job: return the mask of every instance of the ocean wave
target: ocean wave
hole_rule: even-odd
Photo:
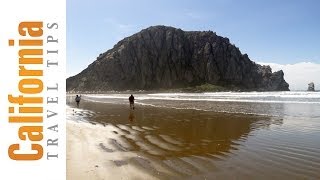
[[[150,100],[156,100],[179,101],[197,101],[220,102],[235,102],[258,103],[280,103],[303,104],[320,104],[320,93],[316,92],[244,92],[225,92],[221,93],[220,91],[216,93],[167,93],[145,94],[137,94],[135,99],[139,101]],[[90,98],[101,99],[120,99],[125,100],[129,98],[129,94],[103,94],[91,95],[85,95]]]

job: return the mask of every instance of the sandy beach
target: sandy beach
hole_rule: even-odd
[[[67,152],[67,179],[76,180],[120,179],[154,179],[153,177],[131,165],[123,159],[138,157],[137,153],[121,151],[116,151],[112,149],[108,149],[113,146],[110,142],[111,139],[116,139],[116,134],[112,132],[118,129],[117,128],[110,126],[95,125],[88,123],[72,121],[68,120],[67,123],[67,145],[68,143]]]
[[[73,180],[129,179],[258,179],[281,179],[285,178],[306,179],[312,179],[319,176],[317,169],[320,168],[319,149],[319,143],[315,140],[318,129],[310,129],[307,134],[301,129],[297,128],[301,118],[293,117],[258,115],[235,113],[226,113],[188,109],[177,109],[144,105],[148,100],[137,102],[135,111],[130,110],[128,104],[124,103],[116,104],[113,99],[102,99],[102,103],[88,96],[84,96],[78,109],[73,101],[74,96],[67,96],[67,178]],[[260,106],[250,105],[250,107],[265,107],[274,111],[280,109],[276,106],[259,104]],[[305,123],[304,129],[317,126],[317,121],[310,119],[311,124]],[[224,106],[223,103],[214,103],[218,106]],[[186,103],[180,102],[180,106],[186,106]],[[241,102],[239,106],[243,110],[249,107],[241,107]],[[233,104],[230,108],[238,107]],[[279,111],[289,108],[283,107]]]
[[[184,112],[185,118],[180,117],[184,114],[176,113],[176,110],[159,108],[147,107],[142,108],[138,106],[133,114],[127,107],[122,105],[102,104],[97,105],[103,106],[110,114],[103,113],[103,116],[97,107],[95,112],[88,110],[71,107],[67,107],[67,173],[68,179],[86,180],[97,179],[184,179],[189,178],[204,177],[202,173],[208,173],[210,169],[215,170],[215,165],[207,158],[218,159],[231,149],[236,149],[236,144],[232,144],[230,140],[240,138],[247,135],[250,128],[250,120],[243,124],[225,123],[216,122],[212,124],[218,127],[214,130],[206,130],[202,132],[198,131],[208,126],[204,121],[197,125],[193,121],[200,117],[194,116],[196,111],[190,111]],[[147,122],[143,126],[138,122],[144,118],[148,119],[149,114],[153,120]],[[241,125],[235,131],[224,132],[225,129],[236,129],[233,125]],[[100,121],[102,116],[111,118],[106,122]],[[82,102],[82,105],[96,105],[98,103]],[[158,119],[164,114],[169,114],[167,118]],[[157,127],[157,119],[162,121]],[[181,124],[181,129],[177,129],[180,125]],[[204,114],[200,116],[208,117]]]
[[[223,151],[227,151],[232,146],[229,142],[223,139],[214,141],[206,139],[201,139],[198,133],[186,135],[193,142],[187,143],[182,134],[180,138],[173,138],[168,130],[168,134],[159,134],[156,132],[159,127],[153,126],[136,126],[134,122],[131,124],[115,125],[110,123],[92,121],[86,122],[86,118],[93,118],[94,113],[86,110],[68,107],[67,112],[69,118],[67,121],[67,158],[67,173],[68,179],[86,180],[97,179],[173,179],[188,178],[188,176],[192,176],[196,177],[201,175],[202,168],[208,169],[216,169],[212,163],[203,159],[199,155],[209,153],[210,149],[213,157],[215,153],[223,155]],[[178,156],[184,157],[188,157],[205,166],[199,168],[197,164],[188,163],[188,158],[184,160],[177,158]],[[238,134],[232,132],[231,136],[238,136]],[[185,133],[185,127],[180,133]],[[118,120],[117,116],[112,120]]]

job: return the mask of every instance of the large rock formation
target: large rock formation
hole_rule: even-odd
[[[243,55],[237,47],[230,43],[228,38],[224,38],[211,31],[185,31],[171,27],[161,26],[153,26],[139,32],[118,42],[113,48],[104,53],[100,54],[95,61],[79,74],[67,79],[67,91],[92,91],[115,90],[130,90],[146,89],[144,90],[189,87],[207,83],[217,85],[230,87],[231,86],[244,90],[275,91],[289,90],[282,71],[272,73],[270,66],[262,66],[251,61],[246,53]]]
[[[308,84],[308,91],[315,91],[315,87],[313,82],[312,82]]]

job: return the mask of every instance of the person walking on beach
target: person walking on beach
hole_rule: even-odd
[[[134,96],[131,94],[130,98],[129,96],[130,109],[133,109],[134,111]]]
[[[79,108],[79,104],[81,99],[81,94],[80,96],[78,95],[77,94],[75,100],[77,104],[78,109]]]

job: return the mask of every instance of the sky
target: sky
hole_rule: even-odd
[[[231,43],[237,45],[243,54],[247,53],[252,61],[284,65],[301,64],[301,62],[308,62],[320,64],[320,1],[316,0],[196,0],[78,0],[67,0],[67,75],[70,76],[79,73],[95,60],[98,55],[110,49],[120,40],[150,26],[157,25],[164,25],[171,26],[185,30],[202,31],[212,30],[221,36],[229,38]]]

